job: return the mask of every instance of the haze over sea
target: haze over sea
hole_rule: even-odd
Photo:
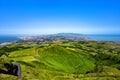
[[[100,41],[109,41],[120,42],[120,35],[103,35],[105,34],[100,35],[96,34],[91,34],[93,35],[86,35],[87,38],[91,40]],[[0,43],[9,42],[11,42],[16,41],[21,39],[19,37],[21,36],[11,35],[0,35]],[[24,35],[23,34],[23,36],[24,36]],[[25,34],[25,36],[26,36],[26,35]]]

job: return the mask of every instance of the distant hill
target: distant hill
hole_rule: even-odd
[[[48,35],[51,36],[59,37],[62,36],[60,37],[72,38],[86,38],[86,36],[82,34],[74,33],[57,33],[59,34]]]

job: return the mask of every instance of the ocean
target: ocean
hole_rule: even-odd
[[[120,44],[120,35],[87,35],[88,39],[98,41],[110,41],[119,42]]]
[[[0,35],[0,43],[9,42],[11,42],[16,41],[21,39],[17,36],[15,35],[14,35]]]

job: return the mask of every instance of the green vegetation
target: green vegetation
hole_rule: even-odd
[[[77,80],[119,80],[120,78],[120,45],[119,43],[109,42],[105,42],[87,41],[71,42],[73,41],[69,42],[67,42],[61,43],[63,42],[58,43],[46,44],[40,44],[20,43],[16,43],[6,46],[0,47],[0,80]],[[14,76],[13,74],[9,74],[6,72],[10,70],[9,68],[5,66],[6,63],[10,65],[11,65],[11,62],[16,62],[20,63],[22,70],[22,76],[20,77]]]

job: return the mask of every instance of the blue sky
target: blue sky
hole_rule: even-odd
[[[64,32],[66,33],[68,32],[73,33],[92,34],[120,34],[120,0],[0,0],[0,34],[51,34]]]

